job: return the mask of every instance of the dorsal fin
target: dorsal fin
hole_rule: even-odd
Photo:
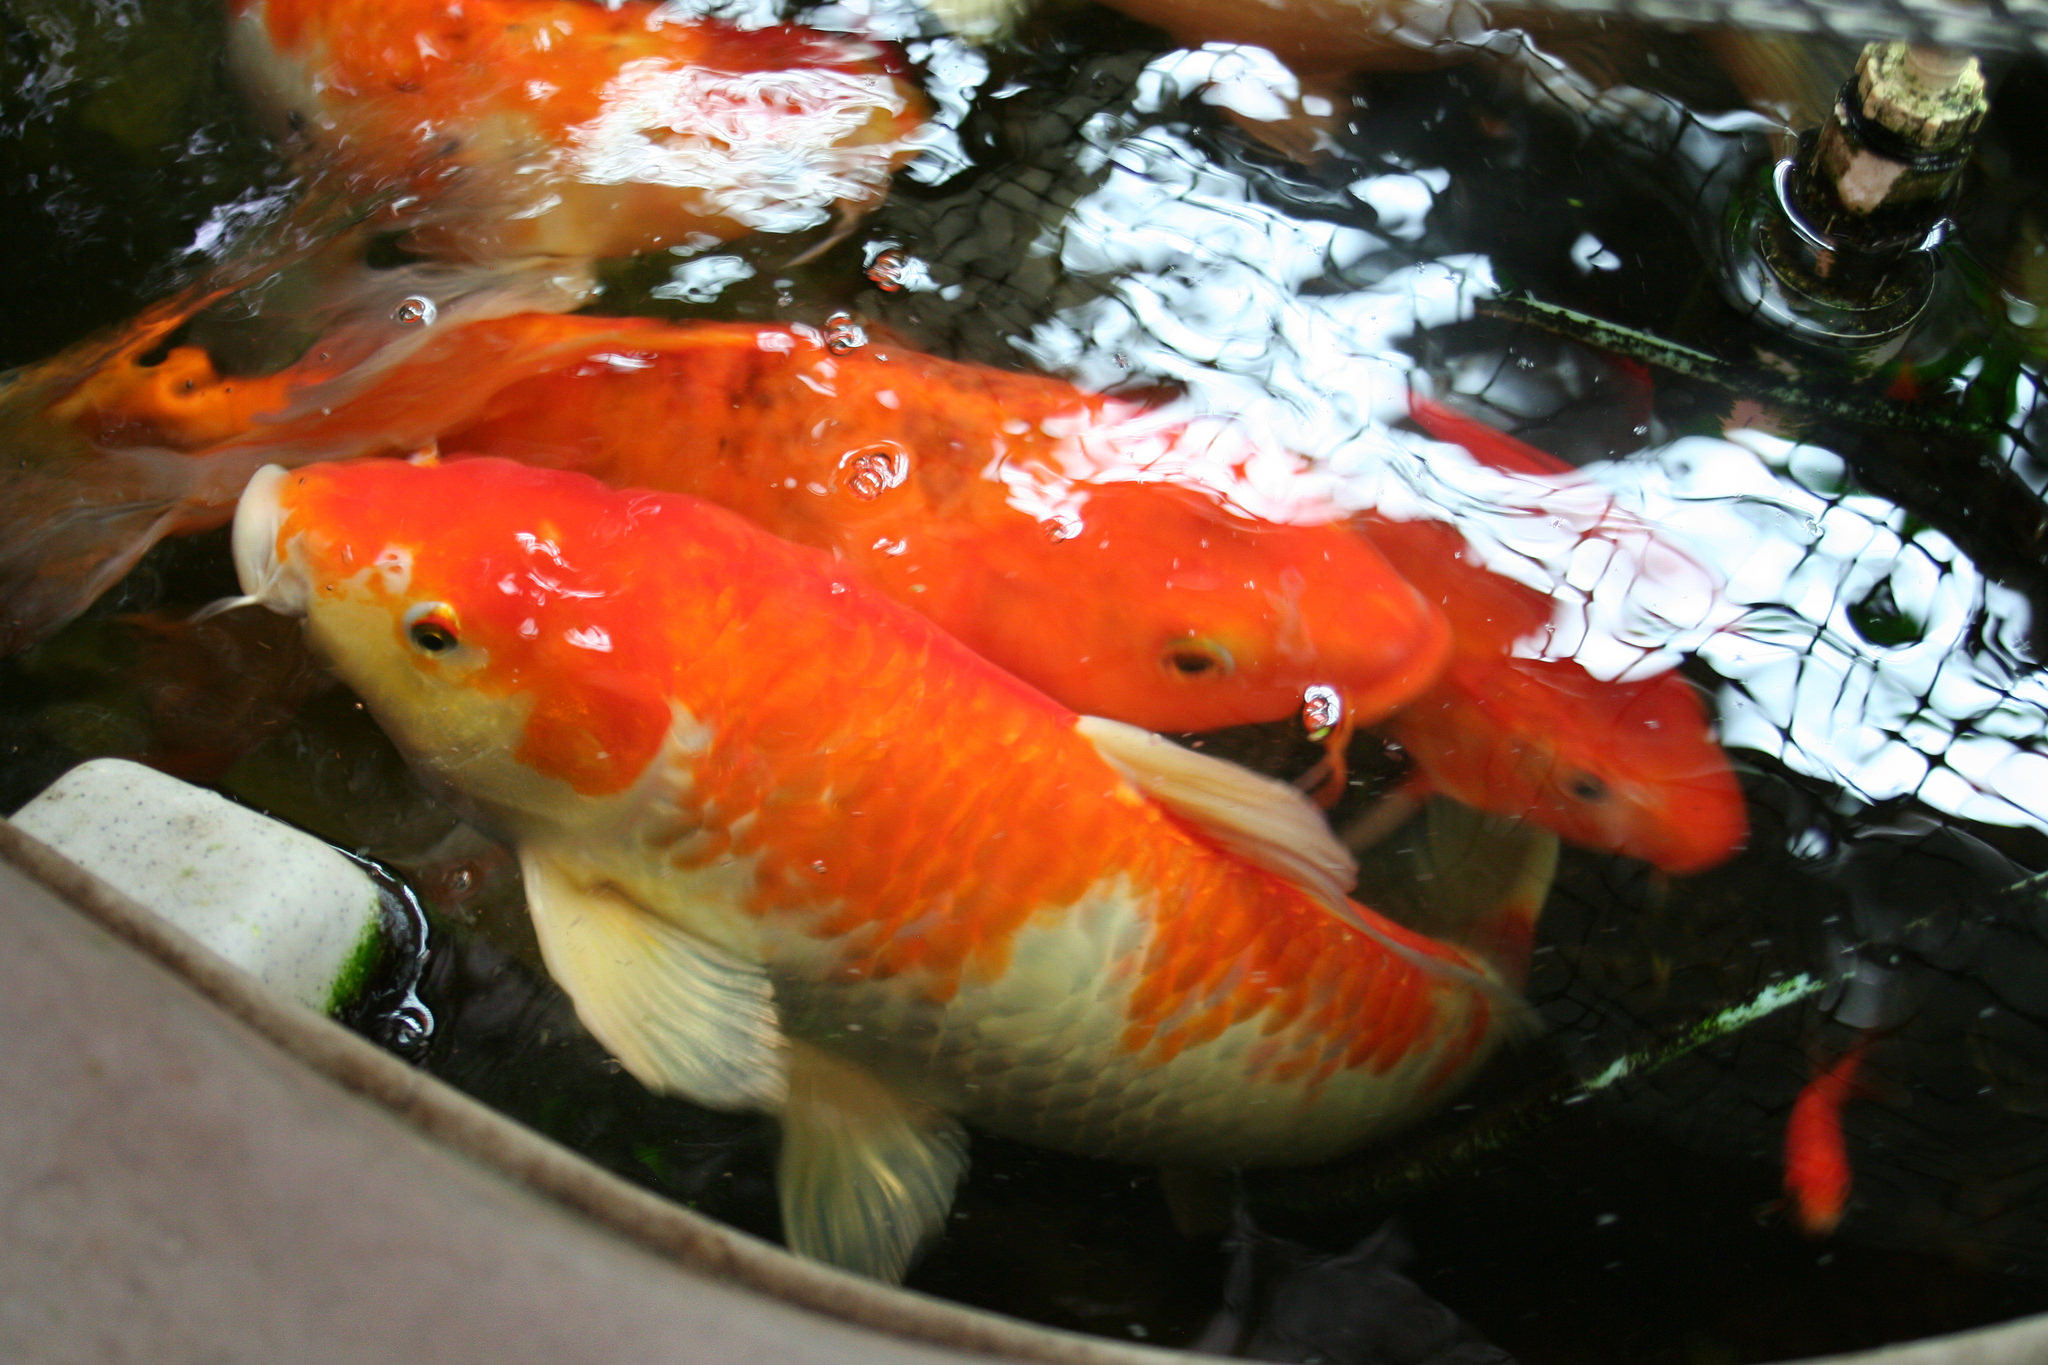
[[[1346,895],[1356,880],[1356,861],[1330,830],[1322,812],[1294,786],[1250,771],[1240,765],[1192,751],[1139,727],[1095,717],[1080,717],[1076,729],[1093,744],[1100,754],[1150,797],[1231,852],[1301,887],[1347,922],[1357,922]]]

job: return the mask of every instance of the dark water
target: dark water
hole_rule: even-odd
[[[1150,29],[1084,9],[981,55],[947,41],[915,47],[955,131],[848,240],[797,267],[797,243],[762,237],[613,268],[603,309],[818,323],[845,308],[932,351],[1256,416],[1358,491],[1468,505],[1473,540],[1574,604],[1578,657],[1610,674],[1631,659],[1677,659],[1710,696],[1744,784],[1753,831],[1739,859],[1691,879],[1570,850],[1546,909],[1529,993],[1546,1027],[1422,1130],[1316,1171],[1247,1173],[1208,1189],[980,1137],[948,1234],[912,1273],[912,1286],[1059,1326],[1278,1360],[1735,1363],[1851,1349],[2048,1310],[2048,899],[2048,693],[2038,665],[2047,571],[2038,317],[2000,291],[2041,298],[2048,72],[2005,69],[1947,264],[1946,293],[1908,355],[1928,404],[1983,421],[1985,435],[1932,435],[1781,406],[1781,435],[1722,436],[1745,394],[1663,370],[1641,373],[1477,306],[1512,290],[1747,361],[1761,339],[1720,300],[1700,260],[1697,221],[1712,166],[1744,151],[1735,126],[1557,109],[1492,66],[1361,78],[1329,155],[1307,168],[1275,155],[1225,114],[1243,54],[1173,54]],[[318,675],[284,622],[240,612],[187,632],[181,615],[234,587],[221,535],[165,544],[85,620],[0,668],[0,804],[10,810],[79,758],[123,753],[213,785],[393,869],[426,905],[433,947],[419,988],[434,1029],[410,1051],[431,1070],[632,1178],[752,1232],[775,1235],[771,1125],[651,1097],[607,1060],[538,969],[510,858],[419,788],[354,700]],[[219,70],[219,21],[208,3],[44,1],[0,12],[0,239],[10,247],[0,359],[24,363],[111,322],[193,273],[235,225],[275,212],[290,176]],[[1543,526],[1488,521],[1483,483],[1435,484],[1402,407],[1415,375],[1589,471],[1591,492]],[[1856,1192],[1834,1237],[1808,1241],[1777,1208],[1785,1116],[1816,1063],[1872,1028],[1867,1089],[1844,1115]],[[1643,571],[1618,582],[1572,557],[1578,531],[1613,508],[1669,530],[1711,571],[1709,593]],[[1826,988],[1604,1089],[1571,1088],[1803,973]],[[1212,738],[1216,748],[1290,775],[1314,759],[1289,726]],[[1708,113],[1736,100],[1720,73],[1696,67],[1662,83]],[[1364,736],[1348,816],[1396,764]],[[1794,364],[1832,397],[1873,403],[1892,375],[1853,388]],[[1658,79],[1651,46],[1619,49],[1637,79]],[[1684,132],[1696,166],[1667,153]]]

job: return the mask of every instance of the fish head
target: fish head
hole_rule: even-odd
[[[1573,660],[1506,659],[1465,680],[1416,731],[1411,747],[1439,789],[1479,807],[1543,823],[1574,844],[1641,859],[1675,875],[1700,872],[1732,857],[1748,835],[1742,791],[1720,746],[1714,741],[1703,706],[1690,684],[1674,671],[1636,680],[1597,680]]]
[[[1202,730],[1295,717],[1318,696],[1337,698],[1349,723],[1370,725],[1420,693],[1442,672],[1451,638],[1446,620],[1369,543],[1336,525],[1293,525],[1258,521],[1226,510],[1198,491],[1161,484],[1111,483],[1089,488],[1077,530],[1060,548],[1074,567],[1055,576],[1068,600],[1036,612],[1035,628],[1043,638],[1050,622],[1065,636],[1076,663],[1073,674],[1045,687],[1075,709],[1165,731]]]
[[[675,720],[648,643],[663,633],[626,629],[627,621],[656,619],[626,555],[612,553],[633,528],[611,491],[582,476],[481,459],[413,464],[389,459],[331,463],[290,471],[270,465],[253,476],[238,505],[233,532],[234,556],[244,591],[264,606],[302,619],[314,651],[363,700],[408,758],[516,830],[539,818],[558,822],[630,788],[658,753]]]

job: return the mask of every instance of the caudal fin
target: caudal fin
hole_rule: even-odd
[[[576,303],[576,289],[553,275],[458,266],[372,271],[348,259],[321,263],[311,283],[318,302],[235,323],[205,322],[209,331],[243,340],[260,332],[297,337],[304,356],[276,372],[244,377],[220,374],[205,350],[177,341],[232,289],[198,286],[149,309],[130,325],[0,378],[0,654],[12,653],[52,633],[118,581],[157,540],[224,524],[250,474],[266,462],[293,463],[397,449],[432,437],[451,400],[419,407],[413,432],[351,417],[348,404],[429,339],[466,323],[521,312],[557,312]]]

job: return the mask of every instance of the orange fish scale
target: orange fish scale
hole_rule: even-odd
[[[1380,1043],[1373,1053],[1369,1066],[1375,1073],[1384,1072],[1405,1059],[1427,1027],[1439,1022],[1441,1014],[1433,983],[1412,969],[1397,972],[1393,992],[1376,1016],[1385,1023]]]
[[[1346,1060],[1347,1066],[1363,1066],[1379,1043],[1379,1034],[1373,1023],[1383,1012],[1394,987],[1395,963],[1381,962],[1364,990],[1360,992],[1355,1009],[1355,1033]]]
[[[1224,1009],[1202,1008],[1186,1017],[1184,1021],[1155,1040],[1148,1053],[1161,1061],[1170,1060],[1186,1048],[1208,1042],[1218,1037],[1233,1020]]]
[[[1444,1049],[1438,1061],[1423,1083],[1423,1094],[1433,1094],[1463,1070],[1494,1026],[1493,1009],[1486,1001],[1476,1001],[1468,1014],[1465,1027]]]
[[[1262,1074],[1261,1079],[1280,1084],[1286,1084],[1308,1077],[1317,1064],[1318,1056],[1306,1049],[1295,1049],[1280,1057]]]

